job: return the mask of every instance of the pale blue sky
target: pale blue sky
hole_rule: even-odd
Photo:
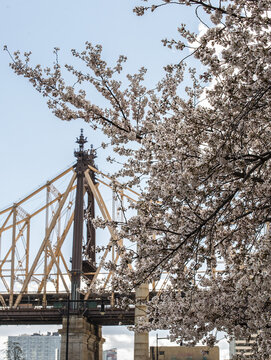
[[[163,65],[181,58],[179,54],[163,47],[160,40],[165,37],[171,38],[177,34],[176,28],[180,23],[191,19],[192,26],[197,30],[197,25],[192,14],[184,7],[168,7],[142,17],[137,17],[132,11],[135,1],[123,0],[80,0],[75,2],[70,0],[45,1],[27,0],[1,0],[0,5],[0,79],[0,119],[1,123],[0,142],[0,164],[3,172],[0,181],[0,187],[3,191],[0,198],[0,208],[12,202],[65,167],[73,161],[74,138],[79,135],[79,130],[82,126],[89,140],[97,148],[101,139],[85,124],[80,121],[72,122],[63,122],[53,116],[47,108],[45,99],[37,93],[25,79],[15,75],[8,66],[10,60],[7,53],[1,50],[6,44],[11,52],[18,49],[22,52],[32,50],[33,64],[51,65],[54,60],[53,49],[56,45],[62,49],[59,55],[60,63],[69,62],[71,48],[82,49],[86,41],[103,44],[105,59],[110,63],[120,54],[128,55],[127,72],[134,73],[143,65],[149,69],[147,80],[149,84],[154,84],[161,77]],[[104,160],[100,154],[102,165]]]
[[[54,62],[53,49],[57,45],[61,50],[59,55],[60,63],[70,62],[70,48],[82,49],[86,41],[103,44],[105,58],[109,63],[122,54],[128,56],[127,72],[134,73],[142,66],[148,67],[147,84],[154,85],[162,75],[162,67],[168,63],[178,61],[182,55],[162,47],[161,39],[177,36],[177,27],[183,22],[190,23],[192,29],[197,32],[198,24],[192,12],[184,7],[178,6],[167,7],[142,17],[138,17],[131,11],[136,4],[144,5],[144,2],[128,0],[64,0],[48,0],[44,1],[30,0],[0,0],[0,122],[1,126],[0,137],[0,209],[14,202],[65,168],[74,161],[73,154],[75,137],[79,135],[81,126],[94,147],[98,147],[101,141],[101,136],[97,134],[81,121],[71,122],[64,122],[54,117],[48,109],[44,98],[34,90],[26,80],[15,75],[8,65],[10,60],[7,53],[1,50],[6,44],[11,52],[18,50],[34,52],[32,58],[34,64],[50,65]],[[100,169],[106,169],[105,157],[99,150],[97,162]],[[17,328],[16,333],[24,331]],[[127,360],[133,359],[127,355]],[[0,329],[0,335],[4,331]]]

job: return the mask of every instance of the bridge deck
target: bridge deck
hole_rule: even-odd
[[[42,298],[43,294],[38,293],[36,294],[27,294],[23,296],[22,301],[17,308],[0,307],[0,325],[19,325],[23,324],[27,325],[44,324],[62,324],[62,318],[68,316],[68,301],[67,294],[47,294],[46,299],[46,306],[42,306]],[[72,302],[70,302],[69,316],[74,315],[82,315],[87,318],[90,323],[104,326],[111,325],[130,325],[134,324],[134,307],[125,310],[114,307],[111,306],[109,298],[105,297],[94,297],[86,301],[84,300],[79,300],[78,309],[76,310],[71,309]],[[8,303],[8,294],[2,294],[3,297],[6,303]],[[103,302],[104,312],[101,312],[101,305]]]
[[[10,309],[0,310],[0,325],[24,325],[47,324],[62,324],[62,318],[67,315],[67,310],[63,309],[51,309],[47,308],[37,309],[22,309]],[[116,309],[107,309],[103,316],[98,309],[88,309],[83,311],[78,311],[70,310],[70,315],[82,315],[87,318],[89,322],[95,324],[104,326],[111,325],[132,325],[134,322],[134,309],[130,309],[127,311]]]

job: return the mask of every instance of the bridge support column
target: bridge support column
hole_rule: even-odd
[[[61,336],[61,347],[60,360],[102,360],[102,345],[104,341],[102,337],[102,332],[101,326],[90,324],[84,317],[75,315],[71,315],[69,318],[68,333],[68,352],[67,349],[67,317],[63,318],[63,325],[59,332]]]
[[[135,331],[134,338],[134,360],[149,360],[149,336],[148,332],[144,333],[136,333]],[[137,324],[139,319],[146,318],[146,307],[144,304],[140,304],[140,300],[146,300],[149,294],[149,288],[148,284],[143,284],[137,289],[136,290],[136,296],[135,319],[135,325]]]

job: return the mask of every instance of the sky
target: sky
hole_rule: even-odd
[[[0,210],[13,203],[69,166],[74,160],[75,137],[79,136],[81,127],[90,142],[96,150],[104,139],[101,134],[95,132],[86,124],[79,120],[71,122],[62,121],[55,117],[47,107],[45,99],[33,89],[26,79],[16,76],[9,66],[10,58],[3,48],[6,44],[11,53],[17,50],[22,52],[32,51],[32,64],[50,66],[54,63],[53,47],[60,47],[59,60],[61,64],[72,62],[70,49],[83,49],[86,40],[96,44],[102,44],[104,57],[111,65],[121,53],[129,58],[124,72],[135,73],[142,65],[148,69],[147,84],[152,87],[163,75],[163,65],[180,60],[181,54],[162,46],[161,39],[166,38],[177,37],[177,27],[184,22],[188,22],[191,30],[198,31],[198,22],[191,10],[181,6],[167,7],[139,18],[131,11],[135,5],[145,5],[143,1],[127,0],[50,0],[43,1],[31,0],[1,0],[0,5],[0,125],[0,166],[1,170],[0,183]],[[127,329],[120,327],[116,328],[103,328],[106,341],[104,348],[119,347],[119,357],[123,360],[132,360],[133,337]],[[6,335],[15,335],[27,332],[44,331],[52,331],[52,328],[23,327],[15,326],[13,327],[0,327],[0,335],[3,344]],[[107,155],[99,148],[97,162],[100,170],[105,171],[109,168],[105,160]],[[221,346],[222,360],[227,356],[227,345],[225,341]],[[150,345],[154,345],[155,333],[150,336]],[[96,94],[93,92],[91,101],[96,101]],[[167,340],[161,340],[161,344],[167,344]]]

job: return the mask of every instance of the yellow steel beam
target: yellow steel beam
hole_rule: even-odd
[[[107,214],[105,208],[104,208],[97,192],[97,185],[95,186],[91,179],[89,175],[89,170],[85,172],[85,177],[90,188],[96,200],[101,212],[105,219],[107,219]],[[100,263],[91,282],[91,284],[94,284],[95,283],[101,269],[112,245],[112,241],[110,240],[108,245],[100,261]],[[87,300],[90,294],[91,291],[90,288],[86,294],[84,299]],[[113,230],[112,232],[112,233],[114,237]]]
[[[7,307],[4,299],[2,295],[0,293],[0,301],[3,307],[6,308]]]
[[[140,194],[133,190],[127,187],[123,187],[123,185],[119,182],[114,179],[111,178],[105,174],[93,167],[89,165],[88,167],[93,171],[99,174],[113,182],[114,182],[120,186],[121,186],[122,189],[126,189],[126,190],[131,192],[138,196],[140,196]]]
[[[90,285],[93,285],[96,281],[102,267],[107,256],[111,246],[112,246],[112,242],[110,241],[100,261],[100,263],[94,275]],[[89,289],[85,295],[84,300],[87,300],[91,292],[91,289]]]
[[[0,271],[0,277],[8,293],[9,293],[10,290],[8,284],[5,279],[5,277],[8,277],[4,275],[3,276],[2,271]],[[10,277],[10,275],[7,276]]]
[[[85,177],[90,188],[98,205],[103,217],[107,221],[112,221],[112,220],[105,203],[98,189],[97,185],[95,186],[89,174],[89,170],[85,170]],[[110,240],[106,250],[102,258],[94,276],[92,280],[91,284],[94,284],[104,263],[106,257],[112,245],[112,240]],[[122,240],[118,240],[118,239],[112,226],[107,226],[110,233],[112,239],[117,242],[121,247],[122,245]],[[85,300],[87,300],[90,294],[91,290],[90,291],[89,289],[85,295]],[[129,264],[130,269],[131,268],[131,264]]]
[[[47,280],[47,276],[46,272],[47,266],[47,257],[48,255],[47,246],[45,246],[44,251],[44,287],[43,298],[42,303],[43,307],[46,307],[46,296]],[[49,208],[48,203],[49,205],[50,191],[50,183],[49,185],[47,181],[46,192],[46,202],[45,221],[45,235],[48,229],[49,215]]]
[[[70,277],[68,278],[71,278],[71,275],[68,267],[64,257],[60,249],[59,251],[59,255],[67,272],[66,274]]]
[[[60,252],[62,245],[68,233],[73,222],[74,216],[74,212],[73,212],[64,230],[55,250],[55,256],[58,256]],[[51,260],[46,271],[47,277],[50,272],[53,266],[53,260]],[[40,293],[44,285],[44,279],[43,279],[38,289],[38,293]]]
[[[34,273],[32,277],[32,278],[35,277],[40,276],[44,276],[44,275],[43,271],[42,273]],[[16,276],[17,277],[25,277],[25,273],[20,273],[22,274],[17,273]],[[5,274],[7,275],[2,275],[3,278],[9,278],[10,276],[10,274]],[[56,276],[58,274],[56,273],[51,273],[52,276]],[[66,273],[64,273],[62,272],[63,275],[67,275],[70,276],[70,274]],[[36,280],[40,283],[42,281],[40,280]],[[86,273],[89,274],[93,274],[91,273]],[[35,291],[34,291],[35,293],[37,292]],[[108,274],[107,272],[106,274]]]
[[[46,233],[46,235],[35,258],[30,270],[25,280],[19,295],[18,296],[15,302],[14,307],[17,307],[20,302],[25,291],[33,274],[41,255],[44,250],[45,246],[48,245],[48,241],[51,233],[54,227],[63,207],[66,200],[75,180],[76,176],[76,174],[74,173],[66,191],[62,198],[60,202],[57,210]]]
[[[59,243],[60,239],[61,222],[61,218],[59,217],[58,221],[57,232],[57,244]],[[59,279],[60,275],[57,271],[56,284],[56,286],[55,286],[57,294],[59,291]],[[60,263],[59,258],[59,254],[57,257],[56,255],[56,259],[59,266]],[[58,190],[54,189],[58,192],[59,194]]]
[[[3,224],[3,225],[0,229],[0,237],[3,231],[4,231],[5,227],[13,212],[13,208],[12,208],[6,219]]]
[[[167,272],[167,275],[162,284],[159,290],[157,295],[160,296],[162,291],[163,291],[164,288],[169,278],[169,274]]]
[[[97,179],[97,183],[98,182],[106,186],[107,187],[112,189],[113,191],[113,187],[100,179]],[[138,201],[134,199],[127,195],[128,194],[123,193],[122,195],[129,199],[130,200],[134,202],[136,202]]]
[[[17,205],[21,205],[21,204],[29,199],[44,189],[45,189],[49,182],[49,184],[50,184],[56,181],[65,175],[72,170],[74,170],[73,167],[71,167],[69,168],[51,180],[47,182],[36,190],[18,202]],[[6,212],[10,210],[12,210],[13,206],[10,207],[5,209],[1,211],[0,210],[0,215],[1,215]]]
[[[16,225],[17,225],[23,222],[28,218],[31,218],[35,216],[41,212],[49,206],[50,206],[57,201],[61,199],[64,194],[63,192],[60,197],[53,200],[47,205],[42,206],[41,208],[37,210],[33,213],[28,215],[28,217],[17,222]],[[13,225],[11,225],[1,229],[2,231],[3,232],[8,230],[11,229]],[[70,189],[70,192],[76,188],[76,185]]]
[[[2,268],[6,261],[12,250],[12,245],[7,252],[5,256],[0,265],[0,271],[2,271]],[[16,237],[15,241],[15,245],[22,234],[27,224],[27,221],[26,221],[20,230],[17,236]]]
[[[25,268],[25,276],[27,276],[29,269],[29,258],[30,250],[29,252],[30,242],[30,219],[29,217],[26,223],[27,223],[27,227],[26,244],[26,251]],[[29,288],[26,288],[26,293],[28,289]]]
[[[16,203],[13,207],[13,218],[12,237],[11,258],[11,272],[10,285],[10,289],[9,306],[11,307],[13,304],[13,296],[14,286],[15,276],[14,272],[15,268],[15,256],[16,238],[16,220],[17,214]]]
[[[69,293],[69,289],[67,285],[63,275],[60,268],[53,251],[49,240],[48,243],[48,247],[51,254],[51,257],[57,268],[57,272],[58,272],[60,276],[67,293]]]
[[[108,274],[104,284],[103,289],[105,289],[109,281],[111,276],[113,275],[113,271],[110,271]],[[115,259],[114,258],[114,263],[118,263],[117,262],[119,258],[119,254],[118,253]]]

